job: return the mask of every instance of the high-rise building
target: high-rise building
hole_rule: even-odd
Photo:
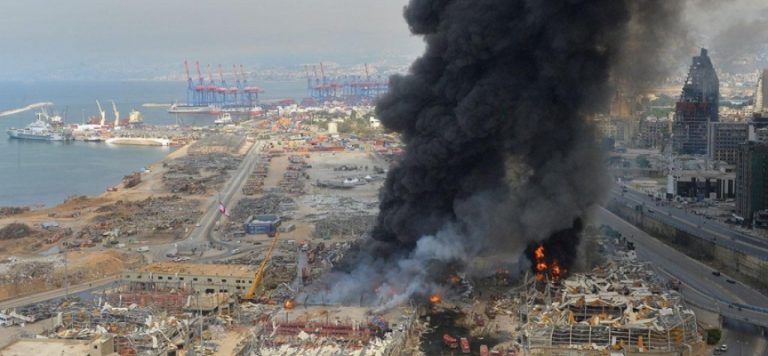
[[[670,120],[666,117],[647,116],[640,121],[640,130],[639,145],[644,148],[663,148],[667,139],[668,139],[670,131]]]
[[[737,213],[741,216],[748,222],[752,221],[756,213],[762,210],[768,209],[768,143],[764,143],[752,141],[749,141],[740,145],[738,150],[736,176],[736,203]]]
[[[768,69],[764,69],[759,77],[756,91],[755,96],[754,113],[755,117],[768,117]]]
[[[707,147],[709,158],[713,160],[724,161],[730,164],[736,164],[739,145],[747,141],[750,135],[750,125],[745,122],[711,122],[709,125],[708,142]]]
[[[707,153],[708,123],[718,121],[719,101],[719,81],[706,49],[701,49],[700,55],[694,57],[679,100],[676,104],[675,119],[673,126],[673,149],[676,154],[699,154],[703,155]]]

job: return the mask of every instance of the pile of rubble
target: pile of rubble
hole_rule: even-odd
[[[270,161],[271,159],[269,155],[258,155],[256,164],[249,177],[242,189],[243,195],[255,195],[263,192],[264,179],[265,179],[268,173]]]
[[[30,210],[30,207],[0,207],[0,218],[16,215],[31,211]]]
[[[348,197],[335,195],[306,195],[301,198],[302,205],[312,207],[314,211],[317,211],[317,215],[306,216],[311,220],[317,220],[324,219],[328,213],[343,214],[371,214],[375,213],[378,207],[378,202],[375,201],[367,202]]]
[[[700,341],[694,312],[683,305],[679,294],[664,289],[655,284],[656,277],[649,266],[637,261],[633,251],[622,252],[609,263],[596,268],[590,273],[576,274],[563,281],[548,288],[540,288],[540,282],[533,281],[527,295],[528,322],[525,326],[525,333],[531,349],[557,347],[565,349],[594,350],[628,350],[634,352],[671,352],[681,349],[686,344],[693,344]]]
[[[36,232],[32,228],[27,225],[22,223],[15,223],[11,223],[0,229],[0,240],[18,239],[34,235]]]
[[[56,263],[44,261],[29,261],[27,262],[12,263],[0,276],[0,284],[16,284],[25,283],[31,280],[48,277],[54,269]]]
[[[242,146],[246,141],[246,137],[242,135],[226,134],[215,134],[204,137],[198,140],[188,148],[188,155],[195,156],[217,154],[237,154]]]
[[[250,215],[274,215],[285,216],[287,211],[295,209],[296,205],[292,198],[279,194],[267,194],[257,198],[244,198],[239,200],[237,204],[232,210],[230,214],[230,221],[239,222],[245,221]]]
[[[199,201],[184,199],[177,195],[150,197],[140,201],[118,201],[113,204],[102,206],[95,211],[100,214],[91,220],[92,225],[81,230],[77,236],[79,238],[88,238],[98,241],[106,233],[110,233],[117,229],[119,234],[129,236],[137,234],[150,237],[158,234],[171,233],[180,236],[184,233],[184,228],[195,224],[201,214],[198,207]]]
[[[279,185],[285,192],[293,194],[303,194],[305,191],[306,180],[309,179],[309,175],[304,171],[310,167],[306,162],[302,156],[296,155],[292,155],[288,157],[290,163],[287,168],[287,172],[284,173],[282,179],[279,183]]]
[[[358,237],[369,231],[373,226],[375,222],[375,215],[358,215],[354,216],[340,215],[333,215],[317,221],[315,223],[314,237],[326,240],[336,237]]]
[[[169,169],[163,175],[162,179],[163,183],[168,190],[173,193],[184,193],[192,195],[204,194],[210,190],[220,189],[226,181],[228,177],[228,171],[237,170],[243,158],[221,153],[213,153],[202,155],[190,155],[174,159],[174,160],[162,164]]]

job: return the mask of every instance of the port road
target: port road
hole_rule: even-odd
[[[641,260],[649,262],[663,277],[674,278],[681,282],[680,292],[687,303],[700,308],[717,314],[722,318],[768,328],[768,297],[724,274],[717,276],[713,274],[713,269],[700,262],[693,259],[681,252],[653,237],[604,208],[600,207],[594,213],[595,221],[599,224],[606,224],[634,243],[637,255]],[[752,335],[752,343],[755,348],[755,355],[764,354],[766,345],[766,338]],[[729,278],[735,283],[728,283]],[[742,340],[748,336],[741,335]]]
[[[202,246],[206,246],[214,242],[227,247],[228,251],[237,247],[237,245],[224,243],[213,239],[212,234],[216,222],[222,217],[218,207],[220,202],[229,207],[235,194],[242,187],[257,162],[258,157],[267,143],[264,141],[257,141],[251,148],[245,156],[243,161],[237,171],[234,172],[232,177],[225,185],[220,193],[211,197],[207,202],[207,208],[198,225],[188,238],[189,242]]]

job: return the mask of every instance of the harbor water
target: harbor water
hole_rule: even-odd
[[[165,147],[120,146],[101,143],[75,142],[52,142],[9,139],[6,132],[9,127],[24,127],[35,119],[35,110],[0,117],[0,206],[53,206],[74,195],[96,195],[104,192],[106,188],[120,182],[123,176],[162,159],[174,149]],[[141,107],[146,103],[170,104],[175,101],[184,102],[186,97],[186,84],[182,82],[150,81],[125,81],[121,82],[10,82],[0,83],[0,112],[23,107],[37,102],[54,102],[54,107],[48,109],[64,116],[66,123],[80,123],[97,114],[96,99],[100,101],[109,121],[114,119],[111,100],[116,102],[121,117],[126,117],[132,108],[141,111],[146,125],[199,125],[212,124],[215,117],[203,115],[180,115],[168,114],[165,108]],[[266,91],[262,96],[264,100],[288,98],[299,100],[304,96],[305,83],[301,81],[289,82],[267,82],[258,84]]]

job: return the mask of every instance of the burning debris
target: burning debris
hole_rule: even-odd
[[[476,1],[443,1],[411,0],[404,13],[413,34],[425,36],[426,53],[413,64],[408,75],[391,77],[389,93],[378,102],[377,114],[386,128],[401,133],[407,148],[399,164],[390,170],[380,195],[380,212],[370,241],[366,242],[349,269],[330,275],[326,283],[332,284],[338,302],[345,302],[365,294],[369,303],[386,300],[385,309],[416,295],[420,298],[445,289],[441,271],[449,264],[462,270],[477,259],[513,260],[518,256],[535,257],[525,249],[542,245],[548,255],[542,265],[550,278],[559,278],[563,270],[573,267],[582,229],[582,219],[590,208],[601,200],[605,186],[600,154],[591,127],[584,118],[603,109],[618,78],[611,78],[631,48],[628,40],[636,41],[643,36],[632,31],[663,25],[658,23],[674,19],[674,9],[660,0],[638,2],[607,0],[584,2],[556,1],[537,2],[492,0]],[[372,295],[371,290],[394,291],[393,295]],[[664,16],[646,16],[660,8]]]

